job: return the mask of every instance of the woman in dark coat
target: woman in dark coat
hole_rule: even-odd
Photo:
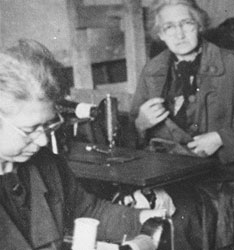
[[[27,44],[19,43],[18,45],[0,54],[0,248],[10,250],[26,250],[39,249],[50,250],[61,249],[64,234],[72,234],[74,218],[83,217],[91,217],[100,220],[100,225],[98,231],[98,239],[110,241],[120,242],[125,234],[131,239],[139,233],[142,223],[149,218],[162,215],[162,211],[140,210],[112,204],[96,197],[86,192],[64,161],[50,151],[46,146],[48,142],[48,135],[56,130],[63,123],[63,119],[56,108],[57,103],[63,98],[64,89],[55,75],[55,61],[51,55],[45,55],[46,51],[40,54],[36,47],[27,48]]]
[[[144,68],[132,102],[131,117],[138,135],[138,146],[147,147],[152,138],[161,138],[173,141],[181,145],[197,157],[215,157],[222,167],[231,172],[234,158],[234,55],[229,51],[220,48],[204,40],[202,34],[206,27],[208,20],[206,13],[192,0],[157,0],[152,3],[153,32],[167,45],[167,49],[147,63]],[[227,173],[226,177],[221,175],[217,181],[208,180],[204,183],[181,183],[165,189],[172,197],[177,209],[174,219],[177,228],[184,228],[176,231],[176,244],[181,245],[181,249],[216,249],[233,244],[234,233],[233,228],[233,192],[232,183],[223,182],[226,178],[230,179],[232,175]],[[183,241],[188,243],[182,245]],[[225,163],[230,165],[221,165]]]

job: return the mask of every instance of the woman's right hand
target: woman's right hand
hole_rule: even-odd
[[[137,127],[138,131],[143,132],[147,129],[152,127],[161,122],[167,118],[169,114],[169,111],[166,110],[163,104],[164,103],[164,99],[159,97],[155,97],[155,98],[150,99],[144,103],[140,106],[138,116],[135,121],[136,129]]]

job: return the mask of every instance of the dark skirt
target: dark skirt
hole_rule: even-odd
[[[234,206],[234,182],[218,182],[207,179],[199,182],[195,180],[171,185],[165,189],[172,198],[177,209],[173,217],[174,226],[175,230],[174,234],[175,250],[211,250],[220,249],[234,244],[234,226],[233,224],[234,220],[233,216]]]

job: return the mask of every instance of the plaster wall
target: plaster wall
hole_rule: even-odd
[[[68,20],[67,16],[66,1],[64,0],[0,0],[1,22],[1,46],[6,47],[11,46],[18,38],[28,38],[37,40],[48,47],[56,56],[59,60],[66,64],[70,64],[69,48],[70,46]]]
[[[226,19],[232,17],[234,17],[234,1],[232,0],[196,0],[200,7],[207,11],[211,19],[211,26],[214,27],[218,26],[221,23]]]

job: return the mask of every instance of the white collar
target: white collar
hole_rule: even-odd
[[[14,167],[13,162],[1,162],[0,165],[0,175],[3,175],[7,173],[13,172],[13,165]]]

